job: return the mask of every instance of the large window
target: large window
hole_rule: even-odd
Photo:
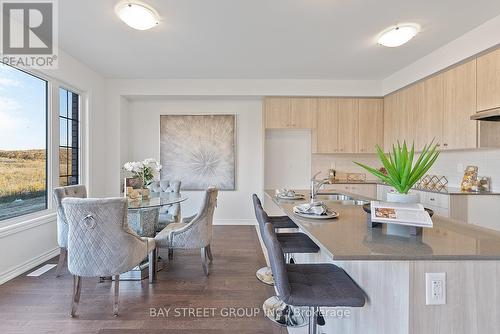
[[[35,75],[0,63],[0,222],[17,222],[28,217],[19,217],[30,214],[29,218],[34,218],[47,213],[41,211],[54,208],[51,199],[53,187],[81,184],[81,164],[80,126],[81,95],[73,89],[64,88],[57,80]]]
[[[0,221],[22,215],[47,209],[47,138],[48,81],[5,65],[0,64]]]
[[[59,151],[59,184],[62,186],[78,184],[79,182],[79,116],[80,100],[79,95],[63,88],[59,88],[59,118],[60,128]]]

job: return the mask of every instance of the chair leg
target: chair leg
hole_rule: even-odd
[[[118,305],[119,287],[119,275],[115,275],[114,284],[114,299],[113,310],[113,314],[116,318],[118,315]]]
[[[310,307],[309,310],[309,328],[308,333],[311,334],[317,334],[317,318],[319,310],[319,308],[317,307]]]
[[[148,256],[149,258],[149,283],[153,283],[157,278],[157,249],[155,248],[150,252]]]
[[[211,250],[211,246],[210,244],[206,246],[207,256],[210,262],[210,264],[213,260],[213,256]]]
[[[173,249],[168,249],[168,258],[169,260],[173,260],[173,256],[174,252],[173,254]]]
[[[67,256],[67,248],[61,247],[60,249],[60,253],[58,262],[56,270],[56,277],[60,277],[61,275],[62,270],[66,262]]]
[[[72,303],[70,316],[73,317],[75,316],[78,305],[80,300],[81,290],[81,282],[82,278],[79,276],[73,276],[73,290]]]
[[[207,277],[209,274],[209,270],[206,255],[206,249],[207,248],[203,247],[201,249],[201,262],[203,269],[204,272]]]

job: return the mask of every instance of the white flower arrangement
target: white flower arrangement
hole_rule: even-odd
[[[131,174],[135,177],[141,179],[144,187],[147,187],[154,179],[156,175],[161,171],[162,165],[156,160],[152,158],[149,158],[142,161],[138,161],[128,162],[123,165],[123,169]]]

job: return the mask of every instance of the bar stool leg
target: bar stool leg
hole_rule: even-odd
[[[292,328],[298,328],[303,327],[308,325],[308,307],[298,307],[286,304],[277,296],[273,296],[265,300],[262,307],[265,315],[268,319],[279,325],[283,327]]]
[[[317,307],[310,307],[309,310],[309,328],[308,333],[311,334],[317,334],[317,318],[319,310],[319,308]]]

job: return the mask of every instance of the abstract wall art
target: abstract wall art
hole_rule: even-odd
[[[235,190],[235,115],[160,115],[160,158],[163,168],[161,172],[161,178],[165,180],[181,180],[182,190],[203,190],[212,185],[216,186],[221,190]]]

